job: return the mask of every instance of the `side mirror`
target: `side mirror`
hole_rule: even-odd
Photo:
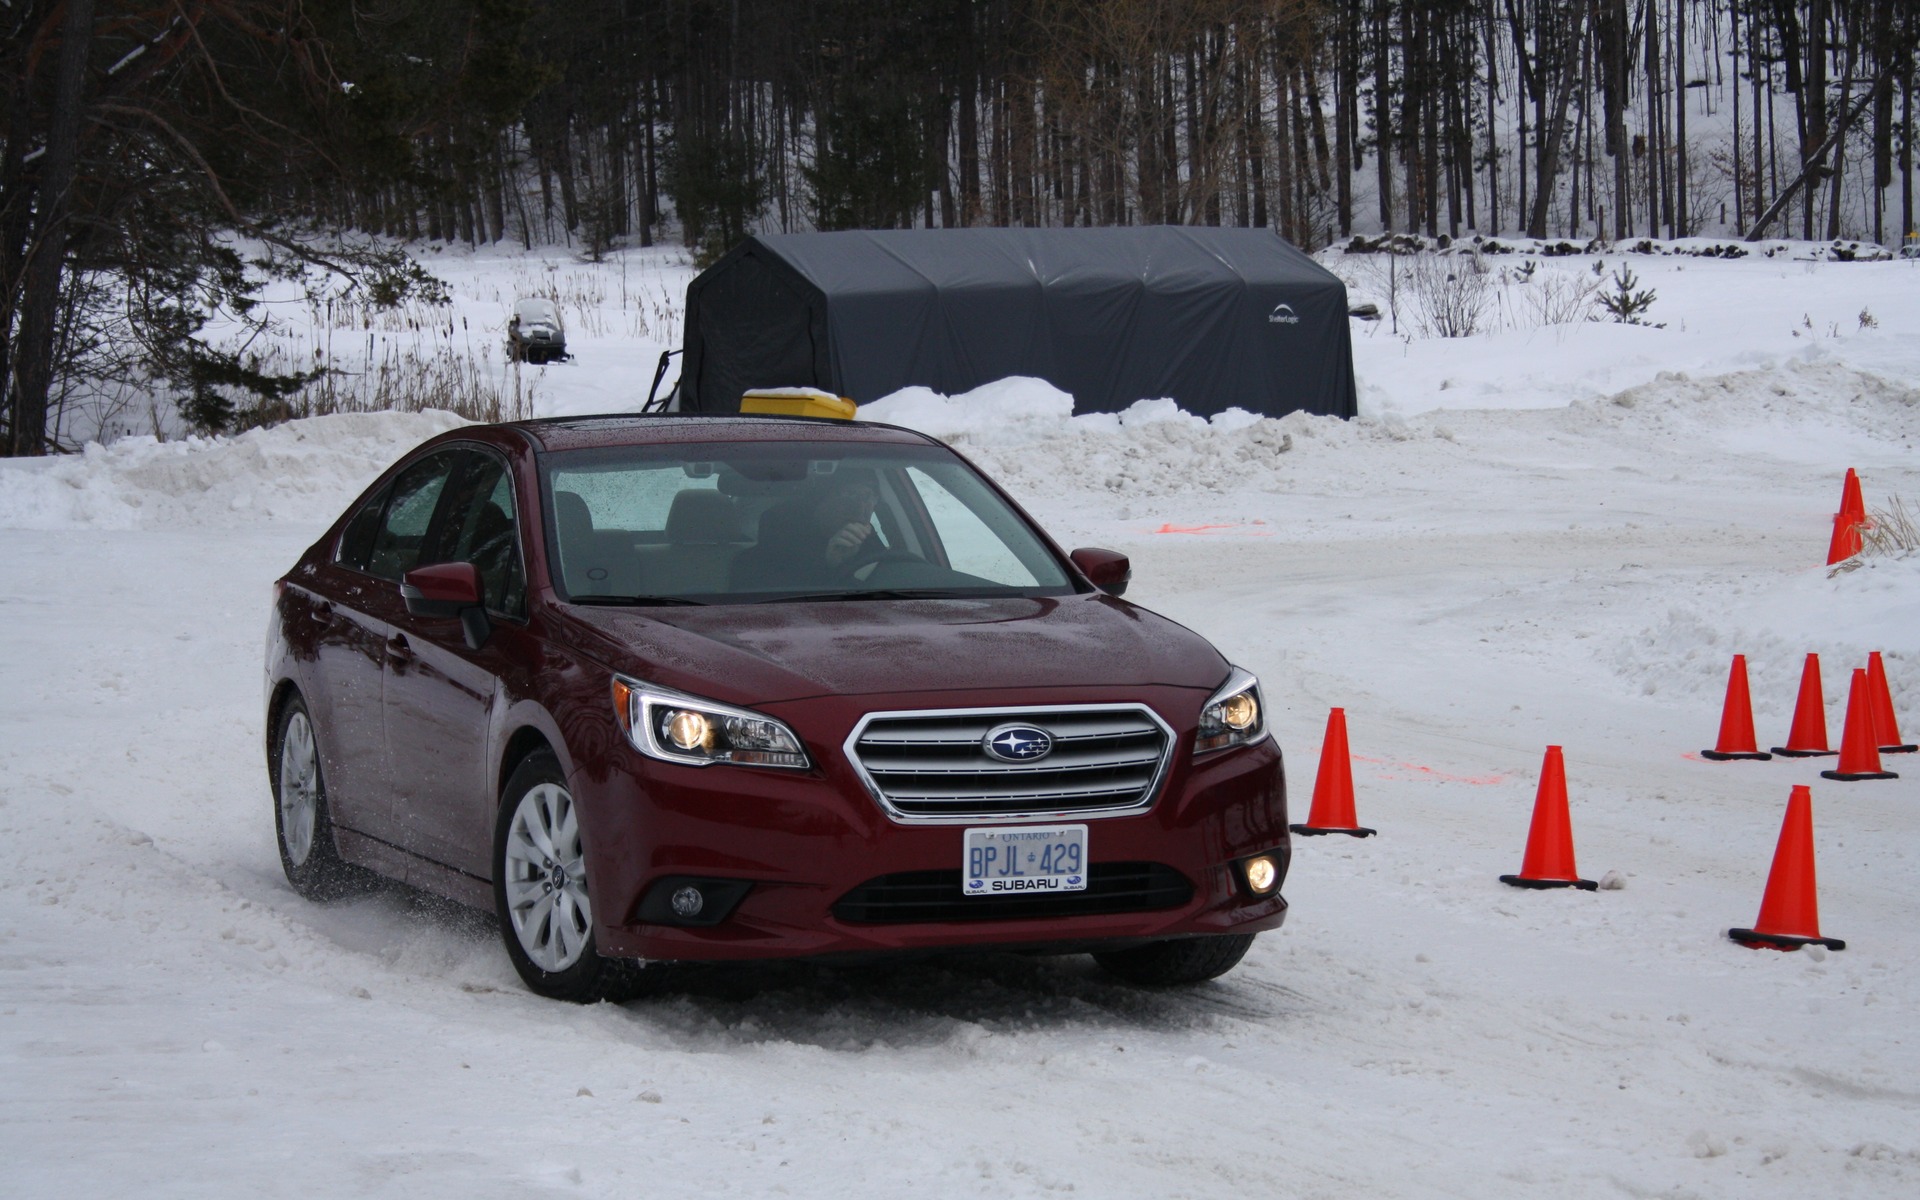
[[[478,572],[472,563],[448,562],[417,568],[404,574],[400,589],[408,612],[414,616],[432,619],[457,619],[461,622],[466,643],[470,649],[478,650],[488,638],[491,628],[484,609]]]
[[[1130,559],[1125,555],[1111,550],[1096,548],[1081,548],[1073,551],[1069,557],[1073,564],[1099,589],[1116,597],[1124,595],[1131,578]]]

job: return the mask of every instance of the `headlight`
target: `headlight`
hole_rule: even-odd
[[[1266,735],[1263,707],[1257,680],[1251,673],[1235,666],[1226,683],[1211,697],[1202,711],[1195,743],[1195,754],[1254,743]]]
[[[616,676],[611,684],[616,715],[635,748],[649,757],[683,765],[704,766],[716,763],[805,769],[810,763],[798,739],[786,725],[764,715]]]

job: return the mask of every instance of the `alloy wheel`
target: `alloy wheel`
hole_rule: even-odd
[[[525,792],[517,805],[507,834],[504,859],[507,911],[521,949],[538,969],[551,973],[565,970],[579,960],[591,933],[591,915],[577,815],[569,793],[560,784],[542,783]]]
[[[296,868],[306,862],[313,846],[319,803],[317,752],[309,719],[304,711],[295,711],[287,720],[281,741],[278,776],[278,798],[283,846],[289,862]]]

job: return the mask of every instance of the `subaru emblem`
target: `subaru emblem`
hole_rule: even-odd
[[[1030,762],[1045,757],[1053,749],[1053,739],[1047,732],[1033,726],[1015,723],[998,726],[988,732],[983,739],[982,746],[989,755],[1006,762]]]

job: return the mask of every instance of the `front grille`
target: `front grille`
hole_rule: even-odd
[[[1172,867],[1156,863],[1093,863],[1088,870],[1088,888],[1077,892],[968,897],[962,893],[962,874],[958,869],[909,872],[881,876],[857,886],[832,906],[835,918],[848,924],[874,924],[1084,916],[1176,909],[1192,900],[1193,887],[1186,877]]]
[[[1150,710],[1137,704],[1019,709],[951,710],[873,714],[862,721],[847,742],[848,755],[880,803],[897,819],[910,822],[955,823],[971,820],[1111,815],[1144,809],[1151,804],[1173,744],[1172,731]],[[990,755],[983,744],[990,731],[1007,724],[1032,725],[1053,739],[1053,750],[1033,762],[1006,762]]]

